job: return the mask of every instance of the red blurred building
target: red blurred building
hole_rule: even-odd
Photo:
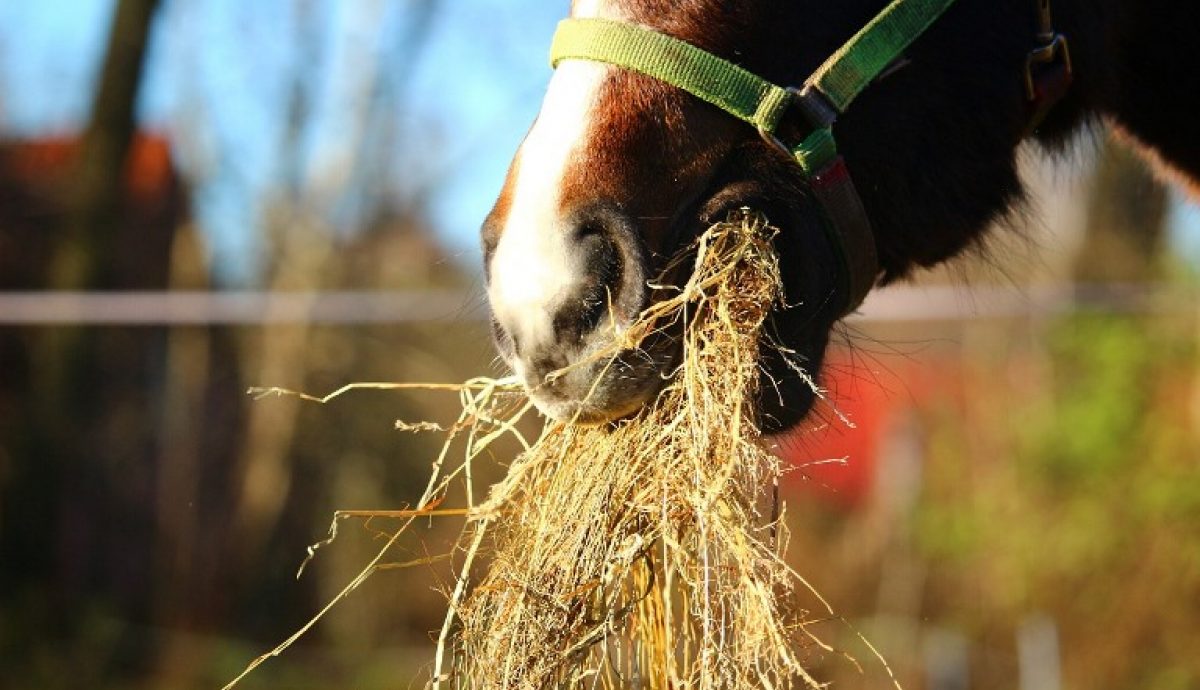
[[[65,232],[80,142],[78,138],[57,137],[26,141],[0,142],[0,290],[27,290],[48,288],[46,272],[56,240]],[[169,143],[162,135],[143,133],[134,137],[126,165],[122,211],[113,229],[116,263],[111,273],[119,283],[105,288],[149,289],[166,286],[166,269],[173,232],[186,216],[187,206],[183,185],[171,159]]]

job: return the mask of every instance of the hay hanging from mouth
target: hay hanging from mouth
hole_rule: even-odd
[[[278,655],[385,563],[386,555],[415,518],[467,516],[457,551],[463,555],[436,650],[431,687],[488,690],[539,690],[550,688],[716,689],[822,687],[800,663],[807,648],[834,651],[808,632],[805,612],[795,607],[797,588],[807,589],[828,618],[833,610],[782,560],[787,540],[776,491],[782,471],[779,460],[764,449],[752,405],[759,381],[761,331],[768,312],[782,300],[782,285],[770,227],[762,216],[745,210],[705,231],[687,255],[695,264],[687,283],[669,298],[654,303],[597,358],[611,358],[664,328],[681,332],[681,365],[656,401],[630,420],[601,427],[548,422],[537,442],[529,443],[514,426],[532,407],[513,380],[476,379],[458,386],[356,383],[322,398],[303,397],[323,403],[355,388],[454,390],[463,408],[434,464],[425,492],[413,510],[338,512],[326,540],[309,548],[309,558],[336,538],[340,520],[368,516],[402,520],[373,561],[300,631],[254,661],[226,689],[271,657]],[[481,502],[472,481],[472,464],[498,437],[515,436],[525,448]],[[453,486],[465,488],[466,508],[442,509]],[[461,464],[449,461],[455,439],[466,441]],[[399,424],[403,430],[442,430],[435,424]],[[489,560],[487,570],[475,580],[477,560]],[[252,389],[258,395],[289,393],[278,389]]]
[[[801,666],[798,653],[814,642],[805,632],[800,612],[788,609],[798,579],[781,558],[786,539],[771,492],[781,472],[777,459],[762,449],[751,405],[759,375],[759,333],[768,312],[781,298],[779,267],[764,219],[744,213],[707,231],[697,243],[695,272],[679,294],[645,313],[635,335],[663,327],[665,320],[684,319],[681,369],[656,402],[633,419],[612,427],[554,426],[517,462],[508,481],[495,487],[489,503],[503,506],[505,519],[497,524],[492,563],[484,579],[456,607],[461,621],[452,676],[457,687],[501,690],[583,686],[617,688],[784,688],[800,682],[819,687]]]

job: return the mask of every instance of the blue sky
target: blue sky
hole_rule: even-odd
[[[350,163],[362,149],[354,98],[364,98],[363,69],[377,70],[399,105],[381,116],[394,118],[394,136],[385,162],[398,198],[425,193],[435,229],[467,266],[476,263],[476,232],[499,187],[508,161],[536,112],[550,71],[544,58],[551,34],[567,3],[542,0],[452,0],[440,3],[431,23],[420,31],[424,44],[413,62],[405,44],[420,0],[307,0],[307,16],[297,13],[298,0],[166,0],[155,27],[139,111],[145,127],[173,132],[176,156],[196,188],[196,211],[207,233],[218,272],[232,283],[251,283],[260,253],[257,227],[266,198],[284,181],[298,176],[303,194],[348,231],[360,218]],[[113,0],[8,0],[0,6],[0,132],[9,136],[39,136],[75,132],[86,117],[92,83],[111,21]],[[296,160],[284,154],[288,108],[298,70],[304,75],[308,116]]]
[[[390,186],[387,193],[401,199],[425,195],[435,229],[465,266],[477,264],[476,229],[495,196],[510,157],[537,110],[550,71],[544,58],[555,23],[568,6],[567,0],[443,0],[430,25],[413,28],[424,0],[165,0],[155,28],[139,112],[147,127],[173,132],[176,156],[195,188],[195,209],[207,233],[216,271],[229,283],[252,283],[261,254],[259,224],[270,197],[290,182],[336,227],[348,232],[362,219],[364,173],[353,164],[364,154],[374,155]],[[114,0],[6,0],[0,3],[0,134],[34,136],[75,131],[86,116],[93,80],[109,26]],[[392,119],[394,136],[383,143],[364,138],[356,105],[372,93],[362,85],[375,73],[395,105],[378,116]],[[285,124],[297,74],[303,76],[308,117],[294,159],[285,154]],[[1177,244],[1191,256],[1200,259],[1200,211],[1179,203],[1176,212]],[[408,48],[418,35],[423,42],[414,62]]]

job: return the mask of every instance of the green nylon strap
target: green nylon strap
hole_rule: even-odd
[[[657,79],[689,93],[758,128],[766,140],[788,149],[775,135],[782,118],[795,99],[813,97],[808,91],[797,93],[763,79],[737,65],[680,40],[637,25],[595,18],[562,20],[559,25],[551,46],[551,66],[556,67],[564,60],[588,60],[625,68]],[[813,183],[813,190],[829,220],[825,225],[838,251],[849,294],[842,315],[857,307],[873,285],[879,267],[869,221],[853,183],[839,158],[828,114],[819,116],[822,124],[789,151]],[[817,109],[832,107],[839,114],[845,111],[855,98],[951,5],[955,0],[895,0],[836,52],[805,82],[806,88],[820,93],[828,102]]]
[[[892,0],[894,1],[829,58],[809,79],[829,100],[839,112],[844,112],[855,98],[946,10],[955,0]]]
[[[551,67],[557,67],[562,60],[577,59],[606,63],[632,70],[668,83],[710,103],[763,131],[774,132],[782,115],[790,104],[791,96],[787,90],[771,83],[734,64],[683,41],[637,25],[602,19],[567,19],[560,22],[551,46]]]
[[[822,169],[836,158],[838,154],[835,140],[831,129],[827,127],[815,130],[797,146],[792,149],[792,154],[806,175],[811,176]]]
[[[642,26],[598,18],[561,20],[551,45],[551,66],[556,67],[562,60],[579,59],[611,64],[642,73],[670,84],[714,105],[767,133],[774,133],[783,114],[791,104],[792,96],[787,89],[765,80],[737,65],[683,41]],[[894,0],[890,4],[822,64],[807,81],[821,92],[839,113],[845,111],[855,98],[949,7],[955,0]]]

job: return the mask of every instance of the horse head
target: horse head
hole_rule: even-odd
[[[667,332],[612,361],[588,361],[657,296],[650,285],[680,279],[663,273],[672,257],[709,225],[742,206],[762,211],[779,230],[775,240],[784,271],[786,300],[770,315],[769,336],[790,349],[806,371],[816,375],[836,323],[853,304],[840,271],[836,244],[805,171],[770,138],[693,95],[636,71],[594,61],[572,60],[559,64],[550,82],[542,108],[515,157],[496,205],[482,227],[485,263],[497,348],[546,414],[592,423],[626,416],[652,397],[677,362],[677,341]],[[964,0],[953,6],[844,112],[833,130],[873,228],[879,280],[884,283],[959,252],[1021,194],[1014,153],[1030,118],[1022,74],[1034,35],[1034,2],[994,3],[989,0]],[[575,0],[571,16],[603,18],[649,28],[736,63],[776,84],[798,85],[885,6],[884,0],[779,3],[766,0]],[[763,426],[776,431],[792,425],[809,411],[816,395],[809,376],[766,348],[759,405]],[[779,125],[780,138],[802,137],[805,124],[788,115]]]

